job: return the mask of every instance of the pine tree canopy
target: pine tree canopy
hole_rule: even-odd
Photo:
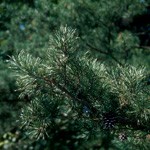
[[[137,67],[124,63],[123,65],[118,62],[114,65],[111,66],[95,58],[88,49],[82,52],[79,42],[81,40],[75,30],[66,26],[61,26],[59,30],[54,33],[50,38],[48,47],[41,51],[42,55],[36,56],[23,50],[11,58],[11,68],[16,71],[18,89],[20,92],[20,98],[28,97],[31,101],[22,109],[21,118],[23,127],[27,132],[27,136],[33,140],[46,142],[46,145],[52,149],[102,149],[120,149],[124,150],[135,149],[149,149],[150,147],[148,136],[150,131],[150,87],[148,84],[149,75],[146,67]],[[123,32],[122,37],[126,38],[129,33],[127,32]]]

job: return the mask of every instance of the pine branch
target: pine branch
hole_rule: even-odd
[[[74,97],[72,93],[71,93],[63,86],[56,82],[56,80],[54,78],[50,80],[46,78],[43,79],[50,85],[54,85],[55,86],[68,96],[70,98],[75,101],[76,100],[80,101],[78,99]]]
[[[87,46],[96,51],[109,56],[116,62],[121,66],[124,66],[116,57],[112,55],[112,53],[104,51],[95,47],[94,47],[91,45],[87,43]]]

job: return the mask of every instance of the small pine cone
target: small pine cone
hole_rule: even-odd
[[[113,128],[116,122],[116,119],[114,114],[110,113],[107,113],[103,114],[103,125],[105,129],[109,129]]]
[[[120,133],[119,135],[119,139],[122,141],[126,140],[127,138],[126,134],[124,133]]]

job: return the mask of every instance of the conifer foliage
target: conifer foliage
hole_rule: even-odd
[[[34,140],[41,140],[46,141],[46,147],[53,149],[124,149],[139,148],[144,146],[148,150],[150,146],[148,139],[146,138],[150,131],[149,125],[150,121],[150,99],[149,95],[150,87],[147,83],[148,79],[148,74],[146,68],[142,67],[138,68],[128,65],[121,66],[119,64],[111,67],[99,62],[97,59],[93,58],[88,51],[84,54],[78,51],[79,43],[79,39],[75,30],[65,26],[60,28],[54,35],[50,37],[49,48],[44,50],[44,54],[40,57],[36,57],[22,50],[17,56],[13,56],[11,60],[11,68],[16,71],[18,87],[21,93],[20,98],[28,96],[31,102],[23,108],[21,116],[22,125],[26,129],[28,137]]]

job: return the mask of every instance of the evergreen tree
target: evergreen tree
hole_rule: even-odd
[[[25,101],[25,105],[30,102],[28,109],[37,107],[46,116],[50,116],[46,113],[49,109],[44,106],[50,104],[51,109],[59,107],[57,115],[62,111],[56,122],[61,118],[59,127],[69,126],[65,132],[70,133],[71,142],[74,147],[79,149],[79,145],[83,148],[88,149],[94,146],[98,148],[102,145],[106,145],[106,138],[110,142],[109,146],[117,146],[123,149],[131,149],[131,147],[138,148],[142,147],[145,142],[144,138],[149,139],[148,129],[148,121],[143,121],[144,115],[148,118],[148,100],[146,103],[147,89],[150,83],[148,70],[150,66],[150,57],[149,52],[150,40],[149,26],[150,28],[149,13],[150,9],[149,4],[149,0],[88,0],[59,0],[12,0],[1,0],[0,5],[0,77],[0,124],[2,124],[0,131],[0,149],[4,142],[17,137],[18,140],[18,133],[11,129],[15,128],[7,122],[12,117],[18,119],[12,110],[16,108],[18,104],[16,96],[16,86],[14,83],[13,73],[9,70],[6,62],[13,54],[15,60],[18,60],[18,68],[29,68],[24,73],[24,77],[21,72],[17,75],[24,78],[18,81],[21,100]],[[63,30],[57,35],[52,36],[53,31],[58,28],[60,24],[65,25],[77,30],[79,39],[75,44],[75,36],[69,44],[67,54],[60,49],[60,42],[63,46],[63,41],[57,41],[65,35]],[[65,145],[69,148],[69,143],[62,143],[66,140],[56,142],[57,138],[52,135],[48,126],[44,131],[51,135],[51,140],[46,140],[48,144],[53,144],[56,149],[61,145]],[[70,120],[61,116],[66,106],[65,104],[71,101],[69,111],[72,115],[77,114],[79,121],[75,119]],[[51,87],[43,78],[48,76],[49,71],[52,71],[52,75],[57,78],[51,81]],[[31,140],[31,144],[36,149],[40,148],[45,142]],[[11,149],[22,149],[26,142],[20,141],[15,145],[20,145],[20,147],[16,146]],[[34,116],[25,111],[23,117],[23,123],[28,120],[28,116]],[[119,130],[125,127],[134,128],[140,128],[134,132],[127,130]],[[114,128],[118,131],[104,132],[101,129]],[[52,102],[55,100],[60,101],[59,99],[65,99],[65,102],[60,104]],[[61,131],[57,134],[61,136],[64,131],[51,128],[54,132]],[[1,136],[6,130],[11,132],[10,136],[5,136],[7,133]],[[45,98],[46,96],[53,101],[49,104]],[[51,35],[51,45],[46,46]],[[72,94],[66,99],[66,91]],[[39,78],[31,78],[32,73]],[[46,104],[42,104],[40,99],[44,99]],[[103,103],[99,105],[99,99],[103,99]],[[84,130],[84,126],[89,127],[82,132],[79,127]],[[62,92],[60,85],[67,90]],[[38,134],[36,129],[31,135]],[[89,121],[89,118],[93,118],[94,122]],[[16,143],[10,142],[12,147]],[[98,100],[98,92],[101,96]],[[74,122],[78,124],[74,128]],[[101,127],[95,129],[95,125]],[[135,126],[134,121],[139,123]],[[72,32],[70,29],[66,34]],[[115,142],[119,139],[121,143]],[[142,68],[141,66],[147,67],[147,69]],[[57,87],[53,82],[58,83]],[[100,136],[100,138],[95,137],[95,135]],[[130,138],[135,136],[140,138]],[[128,140],[128,144],[123,143]],[[78,99],[74,102],[73,98]],[[140,121],[146,126],[141,125]],[[25,75],[29,74],[25,79]],[[14,120],[13,124],[17,124]],[[85,136],[84,132],[88,133]]]
[[[148,141],[149,130],[150,116],[149,85],[147,84],[148,76],[144,67],[137,68],[129,65],[122,66],[118,64],[118,65],[110,67],[105,64],[101,63],[96,59],[92,58],[89,52],[82,55],[78,49],[78,44],[80,40],[77,36],[75,30],[67,27],[61,27],[50,39],[49,48],[45,50],[43,58],[33,56],[23,51],[22,51],[16,56],[12,57],[11,66],[17,72],[17,83],[21,92],[20,97],[28,96],[31,101],[22,111],[21,118],[22,123],[26,129],[29,136],[32,140],[41,140],[46,141],[46,148],[51,149],[140,149],[142,146],[145,149],[149,149],[150,145]]]
[[[46,46],[49,38],[49,34],[60,26],[60,24],[69,26],[73,28],[77,29],[78,33],[82,40],[80,44],[80,48],[83,52],[83,49],[91,49],[92,53],[100,60],[112,64],[118,63],[123,64],[127,62],[135,65],[137,64],[146,65],[149,67],[150,62],[149,53],[149,48],[150,44],[149,37],[150,37],[149,30],[150,23],[148,17],[149,19],[149,1],[147,0],[143,1],[139,0],[113,0],[115,1],[107,0],[108,1],[100,0],[93,0],[95,1],[87,0],[88,1],[80,0],[63,0],[59,1],[55,0],[40,0],[20,1],[18,0],[11,2],[8,0],[1,2],[0,8],[2,12],[2,15],[0,15],[2,28],[0,45],[0,57],[6,58],[13,53],[22,49],[26,49],[26,51],[31,51],[36,55],[38,55],[42,48]]]

